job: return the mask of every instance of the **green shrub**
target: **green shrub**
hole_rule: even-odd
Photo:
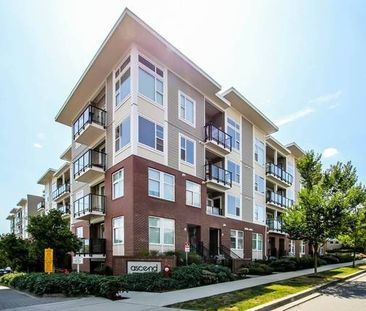
[[[289,257],[288,259],[296,263],[296,269],[302,269],[313,268],[314,266],[314,260],[312,256],[304,256],[300,257]]]
[[[248,272],[249,275],[268,275],[272,273],[273,271],[273,270],[269,265],[261,263],[255,262],[251,263],[242,266],[248,268],[249,271]]]
[[[111,267],[106,265],[99,267],[95,269],[94,270],[94,274],[103,275],[113,275],[113,271]]]
[[[249,273],[249,268],[245,267],[242,267],[238,269],[237,274],[240,278],[245,278]]]
[[[287,259],[279,259],[274,261],[270,263],[270,266],[274,271],[279,272],[293,271],[297,269],[296,263],[292,260],[285,258]]]
[[[334,264],[339,263],[339,258],[335,256],[327,255],[326,256],[322,256],[321,259],[325,261],[328,264]]]

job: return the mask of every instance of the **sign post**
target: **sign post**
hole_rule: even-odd
[[[185,245],[186,262],[186,265],[188,265],[188,254],[190,251],[190,246],[189,242],[186,242]]]
[[[48,273],[52,273],[53,271],[53,249],[49,248],[46,248],[44,251],[44,272]]]
[[[73,264],[76,264],[77,266],[77,273],[81,272],[80,271],[80,264],[83,264],[83,257],[79,256],[74,256],[73,259]]]

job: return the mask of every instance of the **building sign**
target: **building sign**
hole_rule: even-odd
[[[188,253],[190,252],[190,246],[189,242],[186,242],[185,245],[185,252]]]
[[[44,272],[49,273],[53,272],[53,249],[49,248],[45,249],[44,250]]]
[[[74,256],[72,262],[74,264],[83,264],[83,257],[79,256]]]
[[[127,273],[136,273],[155,272],[161,272],[161,262],[154,262],[146,261],[148,262],[140,261],[127,261]]]

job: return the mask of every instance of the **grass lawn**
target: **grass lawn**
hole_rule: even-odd
[[[355,272],[362,270],[366,270],[366,265],[355,267],[343,267],[320,273],[315,277],[312,275],[304,276],[264,285],[228,293],[186,302],[175,304],[169,307],[194,310],[218,310],[237,311],[246,310],[259,305],[293,294],[303,291],[317,285],[323,284],[334,280],[341,279]]]

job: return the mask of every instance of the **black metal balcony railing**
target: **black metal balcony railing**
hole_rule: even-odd
[[[92,255],[95,254],[99,254],[104,255],[106,252],[106,240],[104,239],[81,239],[82,245],[78,254],[84,254],[82,255],[88,254]]]
[[[266,174],[269,174],[274,176],[287,183],[288,184],[292,185],[293,181],[293,176],[289,173],[287,172],[279,166],[276,165],[272,163],[267,163],[266,166]]]
[[[90,105],[86,107],[86,108],[76,121],[74,122],[73,127],[73,134],[74,140],[76,136],[80,134],[80,133],[88,124],[95,123],[105,127],[106,123],[106,111],[97,107]]]
[[[52,199],[55,199],[61,196],[62,195],[67,192],[70,192],[70,185],[67,181],[67,183],[63,184],[57,188],[57,189],[52,192]]]
[[[287,208],[292,206],[294,202],[294,201],[279,194],[272,191],[267,191],[266,195],[266,199],[267,203],[269,203],[281,206]]]
[[[280,218],[267,218],[266,223],[267,225],[269,230],[273,231],[282,232],[282,219]]]
[[[89,194],[75,201],[73,205],[74,209],[74,217],[78,217],[87,214],[94,212],[98,212],[105,213],[105,195]]]
[[[105,153],[90,149],[90,150],[87,151],[81,156],[76,160],[74,161],[73,166],[74,177],[76,177],[81,174],[87,169],[93,167],[97,167],[102,168],[104,171],[106,167],[106,155]]]
[[[39,210],[45,208],[45,203],[46,202],[42,201],[38,203],[37,206],[37,210]]]
[[[230,187],[232,186],[232,176],[231,172],[213,164],[206,164],[205,167],[205,171],[206,181],[209,180],[213,180],[219,183],[222,183]]]
[[[209,141],[210,140],[214,141],[219,145],[230,150],[231,152],[232,148],[232,136],[223,131],[218,128],[211,123],[210,123],[205,126],[205,141]]]
[[[59,211],[63,214],[70,214],[71,208],[70,209],[70,204],[63,204],[65,205],[60,205],[57,207]]]

